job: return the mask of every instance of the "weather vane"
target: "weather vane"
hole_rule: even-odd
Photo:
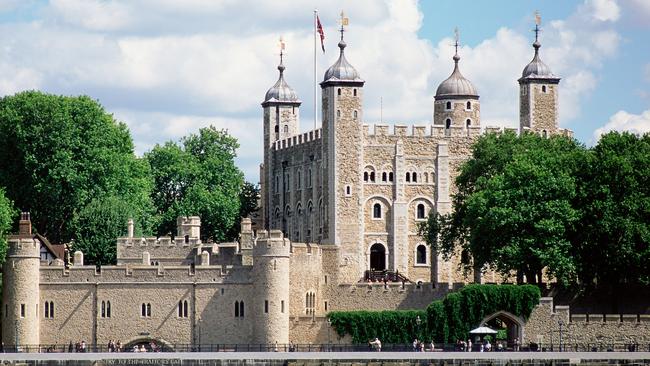
[[[535,30],[534,28],[535,36],[535,41],[538,41],[538,35],[541,30],[540,28],[541,22],[541,17],[539,11],[536,11],[535,14]]]
[[[342,11],[341,10],[340,16],[341,16],[340,20],[341,26],[340,33],[341,31],[341,41],[343,38],[343,32],[345,31],[344,26],[348,26],[349,24],[349,18],[346,17],[344,12]]]
[[[455,44],[454,42],[455,51],[456,55],[458,53],[459,41],[459,31],[458,27],[455,27],[454,31],[455,37]]]
[[[280,63],[282,63],[283,59],[284,52],[285,48],[285,43],[283,38],[282,35],[279,39],[279,42],[278,46],[280,50]]]

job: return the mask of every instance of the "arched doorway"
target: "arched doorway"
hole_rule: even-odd
[[[480,324],[480,326],[486,326],[491,328],[500,332],[497,336],[501,335],[503,337],[507,340],[507,345],[511,348],[515,343],[515,339],[519,345],[523,338],[523,332],[525,323],[523,319],[506,311],[499,311],[484,318]]]
[[[383,245],[379,243],[376,243],[371,246],[370,251],[370,268],[373,270],[386,270],[386,254],[385,249]]]
[[[134,352],[134,347],[138,347],[139,350],[142,346],[148,352],[171,352],[175,351],[173,347],[167,342],[161,339],[152,338],[152,337],[143,336],[135,339],[133,339],[123,345],[123,352]]]

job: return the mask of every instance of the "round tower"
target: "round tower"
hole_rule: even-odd
[[[34,238],[31,232],[31,225],[29,213],[21,213],[21,218],[19,224],[19,234],[8,237],[8,247],[6,260],[3,266],[3,308],[4,314],[2,324],[2,340],[5,346],[16,347],[36,346],[40,344],[39,307],[40,292],[39,288],[40,242]]]
[[[457,129],[466,131],[473,127],[480,127],[480,109],[479,96],[476,89],[472,83],[461,74],[459,67],[460,56],[458,54],[458,33],[456,33],[455,54],[453,58],[455,65],[452,74],[438,86],[435,97],[434,108],[434,125],[440,125],[445,126],[446,135],[451,135],[451,131]]]
[[[251,296],[252,310],[256,319],[253,332],[253,342],[261,344],[289,344],[289,291],[290,244],[289,240],[284,238],[281,230],[271,230],[270,232],[260,231],[255,245],[253,249],[253,270],[254,296]]]

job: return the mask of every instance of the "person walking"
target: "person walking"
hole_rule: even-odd
[[[369,343],[373,348],[375,351],[380,352],[381,352],[381,344],[380,340],[377,337],[373,339],[375,340],[371,340]]]

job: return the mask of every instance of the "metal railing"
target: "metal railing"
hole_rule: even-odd
[[[383,270],[365,270],[364,275],[363,282],[397,282],[408,283],[411,281],[397,271]]]
[[[82,351],[63,344],[6,346],[0,349],[1,353],[14,353],[18,352],[31,353],[59,353],[140,352],[140,345],[144,346],[146,352],[362,352],[377,351],[371,345],[367,344],[203,344],[199,345],[193,344],[156,344],[154,351],[149,344],[138,343],[138,351],[134,351],[133,345],[129,345],[119,350],[111,348],[107,345],[87,345]],[[545,344],[539,345],[532,343],[524,346],[518,346],[514,344],[503,344],[501,349],[493,344],[489,352],[625,352],[650,352],[650,343],[563,343],[561,349],[558,344]],[[481,344],[473,344],[471,351],[458,344],[446,344],[436,343],[433,352],[480,352]],[[417,352],[411,344],[382,344],[381,352]],[[424,346],[424,352],[432,352],[429,342]],[[488,352],[485,348],[483,352]]]

